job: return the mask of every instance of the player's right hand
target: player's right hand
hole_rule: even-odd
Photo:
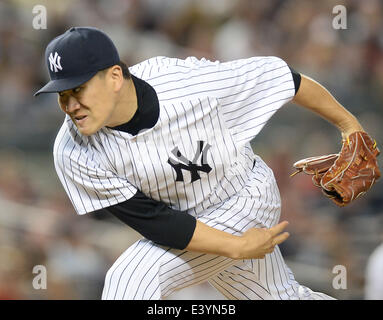
[[[253,258],[258,259],[263,259],[265,255],[274,251],[275,246],[280,244],[286,240],[290,235],[288,232],[283,232],[289,223],[286,221],[284,221],[270,228],[252,228],[246,231],[241,237],[243,241],[243,245],[237,259],[249,259]]]

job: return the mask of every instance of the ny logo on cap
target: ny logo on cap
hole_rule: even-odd
[[[61,58],[58,54],[56,51],[53,57],[53,55],[51,52],[49,58],[50,66],[50,70],[56,72],[58,72],[58,69],[62,70],[62,67],[60,63]]]

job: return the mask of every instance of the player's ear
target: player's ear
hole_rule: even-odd
[[[120,90],[123,84],[124,80],[122,69],[119,65],[113,65],[108,71],[111,82],[112,82],[113,90],[117,92],[118,91]]]

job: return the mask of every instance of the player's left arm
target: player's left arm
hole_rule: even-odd
[[[303,107],[319,115],[331,123],[339,129],[343,138],[347,138],[352,133],[356,131],[365,131],[355,116],[353,115],[340,104],[327,89],[313,79],[301,74],[300,84],[296,94],[292,101],[298,105]]]

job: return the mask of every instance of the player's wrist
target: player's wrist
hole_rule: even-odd
[[[248,246],[247,241],[247,239],[243,236],[234,236],[231,242],[231,246],[226,248],[228,249],[227,253],[227,256],[234,260],[243,259],[245,258],[246,254],[245,254],[247,246]]]
[[[361,125],[355,117],[353,117],[353,118],[346,121],[339,126],[339,129],[341,133],[342,137],[342,139],[347,139],[348,136],[354,132],[360,131],[364,131],[363,127]]]
[[[260,258],[264,256],[262,242],[259,237],[261,233],[260,229],[254,229],[247,232],[240,236],[236,237],[235,241],[232,241],[233,245],[233,249],[231,251],[231,259],[245,259]]]

